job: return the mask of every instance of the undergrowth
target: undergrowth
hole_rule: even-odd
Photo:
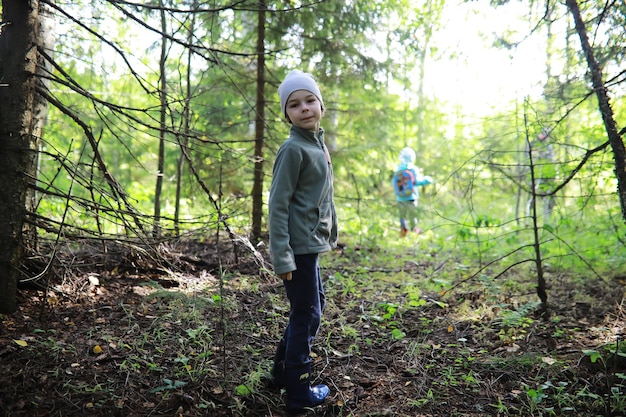
[[[498,276],[487,268],[477,275],[473,267],[448,253],[435,253],[436,243],[426,234],[413,237],[409,250],[399,242],[384,248],[346,245],[320,258],[328,301],[322,327],[313,347],[314,381],[327,383],[333,392],[327,404],[309,413],[322,416],[489,416],[617,416],[626,413],[626,355],[621,333],[624,324],[623,287],[571,277],[563,270],[550,270],[550,316],[537,314],[538,302],[530,269],[515,269]],[[118,276],[101,270],[98,284],[81,275],[61,289],[65,296],[42,299],[40,291],[31,293],[32,309],[19,319],[3,317],[2,383],[0,408],[5,416],[48,415],[126,415],[247,416],[282,415],[284,392],[266,386],[274,350],[287,322],[288,306],[281,283],[272,277],[239,273],[232,267],[221,276],[206,274],[190,286],[192,275],[167,275],[156,281],[137,275]],[[46,321],[33,314],[44,305]]]

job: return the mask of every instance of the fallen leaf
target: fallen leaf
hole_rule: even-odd
[[[24,347],[28,346],[28,343],[26,341],[22,340],[14,340],[14,342],[18,345],[22,347]]]
[[[506,350],[507,352],[512,353],[516,352],[520,350],[520,346],[516,344],[512,344],[512,345],[507,347]]]
[[[95,345],[93,348],[93,353],[95,354],[99,354],[103,352],[103,351],[100,345]]]

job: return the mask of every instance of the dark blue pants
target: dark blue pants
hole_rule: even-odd
[[[290,304],[289,322],[285,331],[286,350],[285,355],[285,368],[301,367],[310,363],[310,355],[312,342],[320,327],[322,313],[325,306],[325,296],[318,263],[318,254],[309,254],[305,255],[296,255],[295,259],[297,270],[292,272],[292,281],[283,281]]]

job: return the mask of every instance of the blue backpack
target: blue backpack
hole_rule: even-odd
[[[396,196],[401,197],[409,197],[414,193],[415,176],[412,170],[408,169],[405,169],[396,171],[394,178],[394,189]]]

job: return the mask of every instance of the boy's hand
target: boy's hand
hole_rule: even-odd
[[[285,281],[291,281],[292,279],[292,271],[284,273],[283,274],[279,274],[278,277]]]

